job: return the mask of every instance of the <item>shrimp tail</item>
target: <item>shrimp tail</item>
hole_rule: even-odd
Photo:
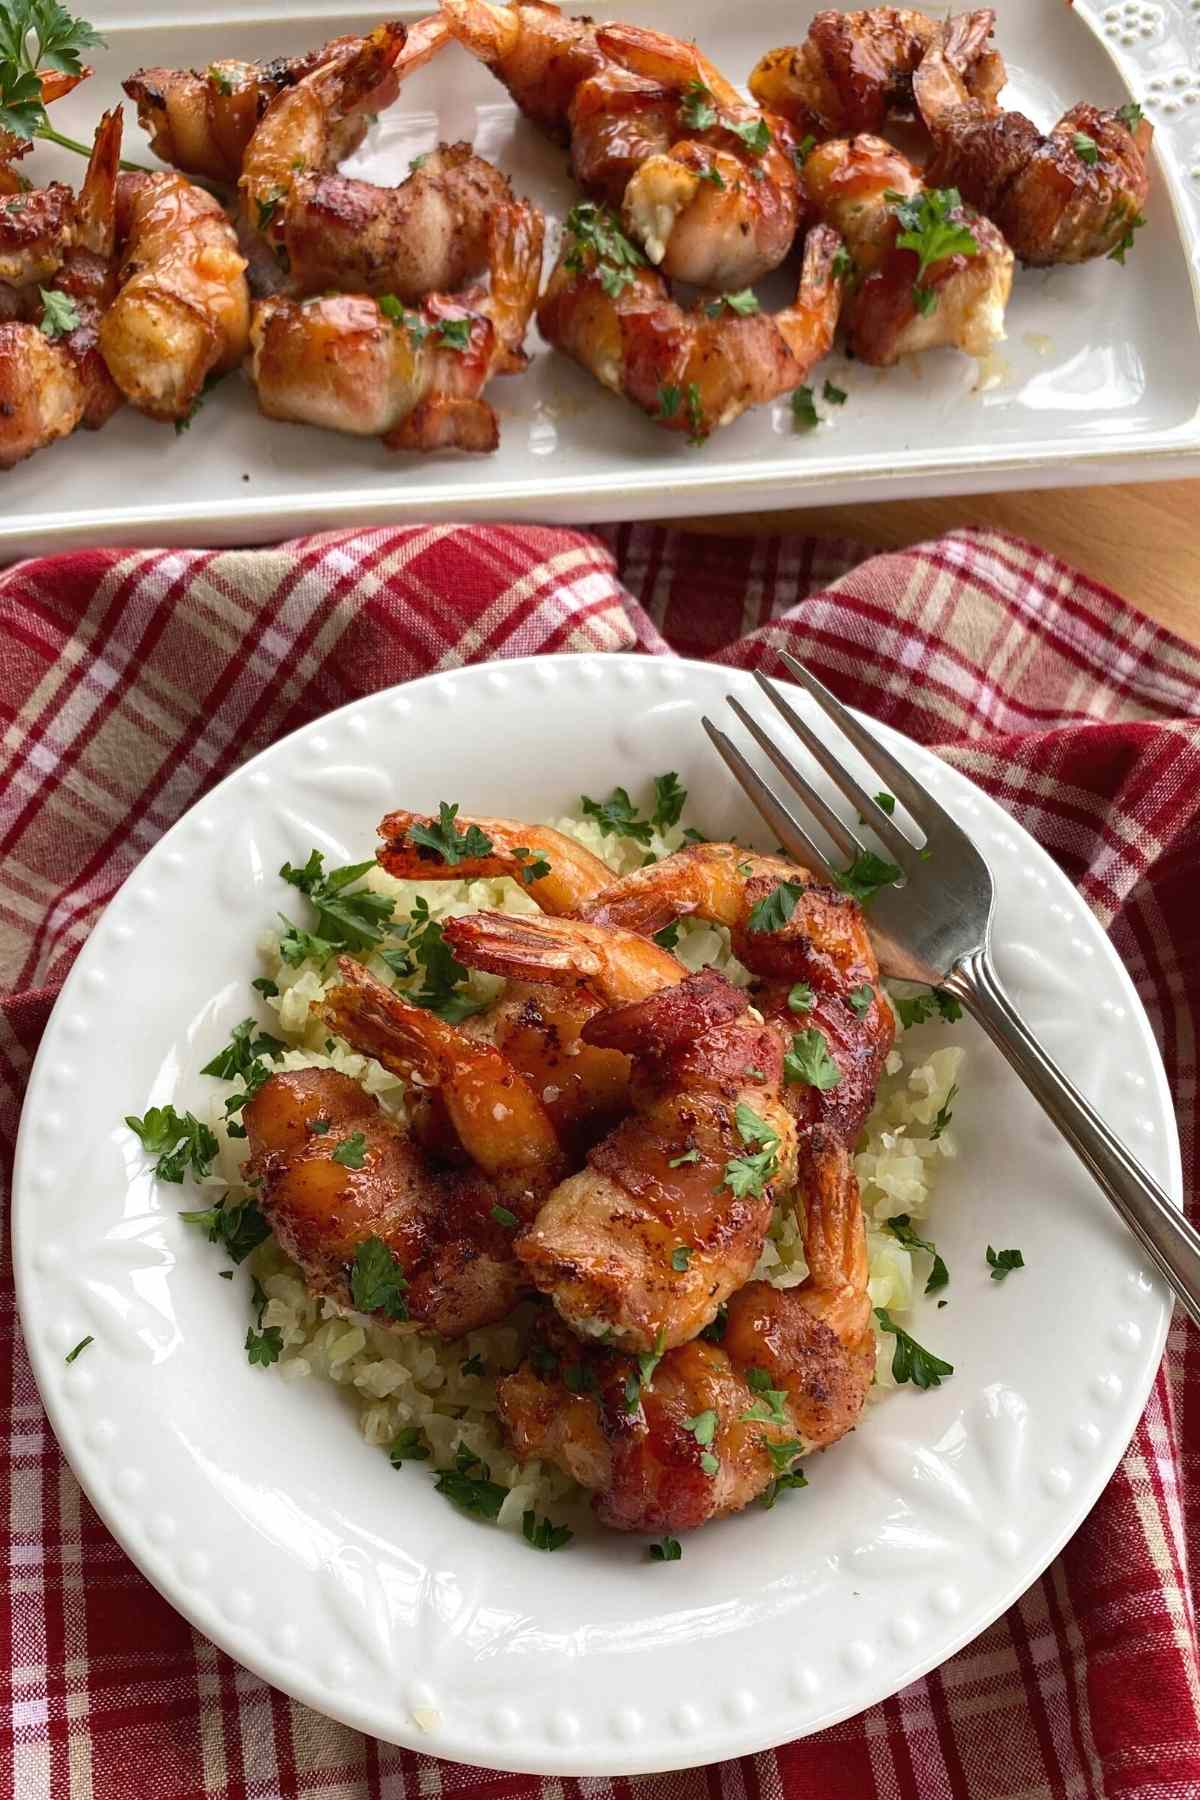
[[[123,110],[119,105],[103,115],[96,129],[92,151],[76,203],[75,244],[103,258],[113,258],[116,245],[117,193],[123,132]]]
[[[521,34],[521,22],[517,7],[492,4],[490,0],[442,0],[442,13],[448,28],[472,55],[489,67],[496,67],[513,54]]]
[[[528,203],[511,201],[496,209],[490,220],[489,239],[490,292],[481,309],[492,320],[496,333],[493,369],[496,374],[522,373],[529,361],[522,344],[537,297],[541,274],[544,225],[542,214]]]
[[[494,452],[499,446],[499,422],[494,409],[483,398],[433,393],[420,401],[382,440],[388,449],[424,452],[452,449],[480,453]]]
[[[639,933],[591,925],[583,920],[484,912],[448,920],[443,929],[445,940],[466,966],[549,986],[590,988],[605,1004],[616,1005],[643,998],[683,980],[687,972],[670,953]]]

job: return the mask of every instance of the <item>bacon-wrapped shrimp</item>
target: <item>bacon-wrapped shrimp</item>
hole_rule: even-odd
[[[863,134],[851,140],[834,139],[822,144],[806,158],[803,174],[809,197],[822,218],[841,233],[854,266],[841,319],[848,347],[859,360],[877,366],[892,364],[904,355],[948,344],[979,357],[1004,336],[1004,318],[1013,280],[1014,256],[995,225],[961,202],[956,194],[927,189],[908,160],[883,139]],[[917,250],[896,244],[907,220],[936,229],[943,242],[954,245],[922,269]]]
[[[394,188],[337,175],[337,165],[361,135],[364,118],[393,103],[404,79],[449,41],[448,27],[436,17],[409,28],[397,23],[382,26],[367,37],[344,40],[320,65],[273,99],[245,150],[240,181],[245,242],[261,241],[272,253],[282,291],[306,296],[332,287],[341,292],[391,294],[407,304],[432,292],[453,290],[480,274],[487,264],[489,217],[512,196],[503,176],[464,145],[444,146],[423,160],[404,183]]]
[[[251,334],[251,370],[261,409],[267,416],[365,436],[381,436],[389,448],[427,451],[448,448],[487,452],[499,445],[498,421],[481,392],[493,374],[519,373],[526,365],[522,344],[541,276],[542,215],[525,203],[505,202],[488,219],[490,286],[456,295],[431,294],[411,313],[389,296],[331,295],[304,302],[272,298],[256,304]]]
[[[231,184],[239,179],[246,149],[268,104],[284,89],[294,85],[350,44],[358,44],[358,37],[342,35],[298,57],[251,62],[233,58],[218,58],[205,71],[164,67],[142,67],[132,73],[122,84],[125,93],[137,105],[139,122],[149,136],[151,149],[161,160],[184,173]],[[342,144],[342,156],[350,154],[367,130],[367,117],[360,115],[347,135]]]
[[[827,1447],[854,1427],[873,1377],[875,1360],[865,1225],[848,1151],[837,1135],[819,1127],[802,1146],[799,1174],[805,1197],[802,1238],[809,1272],[802,1286],[781,1290],[753,1281],[731,1297],[720,1343],[699,1338],[639,1363],[608,1348],[585,1348],[560,1327],[549,1327],[530,1359],[499,1385],[500,1414],[519,1456],[550,1461],[594,1492],[594,1507],[604,1525],[630,1531],[688,1530],[775,1494],[775,1485],[802,1452]]]
[[[134,407],[161,421],[186,419],[207,381],[239,365],[248,343],[249,303],[244,258],[239,254],[234,231],[216,199],[178,174],[123,174],[118,184],[118,233],[125,243],[119,290],[100,325],[100,348],[115,382]]]
[[[951,20],[942,41],[927,53],[914,76],[914,92],[921,115],[934,141],[934,154],[925,176],[932,186],[951,186],[995,223],[1021,262],[1035,266],[1080,262],[1106,255],[1123,260],[1141,220],[1149,186],[1148,158],[1154,129],[1134,104],[1110,112],[1082,103],[1071,108],[1047,136],[1022,113],[1002,110],[992,98],[974,96],[960,73],[959,47],[973,16]]]
[[[879,970],[859,902],[783,858],[760,855],[730,844],[706,843],[691,845],[614,882],[582,909],[586,919],[649,934],[678,918],[695,916],[728,928],[735,956],[757,977],[754,1003],[790,1042],[797,1033],[813,1034],[812,1052],[821,1062],[827,1055],[837,1074],[823,1086],[804,1079],[787,1081],[785,1097],[802,1130],[821,1123],[852,1144],[870,1108],[878,1080],[894,1037],[894,1018],[879,988]],[[786,902],[764,912],[762,905],[781,889]]]
[[[833,344],[844,284],[835,265],[842,239],[830,228],[820,225],[807,236],[796,298],[774,315],[761,312],[753,295],[745,293],[685,310],[672,299],[660,274],[647,268],[608,215],[581,206],[572,212],[560,257],[538,309],[538,324],[545,338],[590,371],[604,386],[629,398],[658,425],[699,442],[746,411],[797,388]]]
[[[9,466],[80,427],[99,429],[123,401],[99,350],[98,331],[103,312],[116,288],[116,195],[123,120],[119,108],[105,114],[97,128],[88,167],[66,229],[70,241],[48,286],[41,289],[35,320],[0,324],[0,468]]]
[[[572,919],[550,919],[483,912],[451,920],[443,929],[457,956],[469,965],[586,993],[604,1006],[582,1026],[583,1042],[633,1059],[632,1114],[589,1152],[586,1167],[554,1188],[517,1244],[516,1254],[573,1329],[646,1352],[693,1338],[751,1272],[760,1254],[776,1190],[789,1185],[794,1164],[794,1126],[780,1099],[783,1048],[776,1033],[751,1013],[747,995],[712,969],[690,975],[648,937]]]
[[[876,6],[859,12],[824,11],[817,14],[802,45],[769,50],[753,69],[748,86],[757,102],[788,120],[799,137],[823,138],[879,131],[888,118],[913,115],[913,76],[924,55],[937,43],[943,26],[920,11]],[[972,12],[970,32],[960,33],[955,42],[956,66],[970,95],[992,100],[1007,79],[1001,56],[987,46],[994,22],[993,10]]]
[[[359,1247],[370,1237],[385,1243],[407,1282],[407,1315],[450,1337],[503,1317],[530,1283],[513,1254],[513,1236],[564,1170],[563,1158],[551,1123],[537,1097],[503,1055],[381,985],[349,957],[338,964],[341,982],[326,994],[321,1011],[331,1030],[411,1083],[413,1127],[401,1128],[358,1084],[333,1071],[310,1069],[271,1077],[255,1093],[243,1112],[252,1155],[247,1171],[261,1207],[284,1247],[301,1265],[312,1288],[352,1303],[347,1274]]]
[[[575,176],[590,195],[620,211],[625,228],[665,275],[713,289],[739,289],[784,261],[800,224],[801,200],[788,127],[747,102],[692,45],[641,27],[569,19],[541,0],[502,7],[489,0],[445,0],[444,12],[455,35],[500,78],[520,107],[551,135],[569,139]]]

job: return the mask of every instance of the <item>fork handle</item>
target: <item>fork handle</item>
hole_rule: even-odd
[[[1194,1322],[1200,1325],[1200,1235],[1124,1146],[1030,1032],[1005,994],[986,949],[964,957],[942,984],[982,1026],[1080,1158],[1165,1277]]]

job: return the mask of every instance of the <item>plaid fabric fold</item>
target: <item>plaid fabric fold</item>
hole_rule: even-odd
[[[786,649],[813,665],[842,697],[933,747],[995,795],[1056,857],[1109,930],[1151,1015],[1177,1100],[1190,1207],[1197,1203],[1196,1005],[1200,995],[1200,916],[1194,886],[1200,843],[1200,655],[1055,559],[1001,534],[964,531],[927,546],[868,559],[853,544],[701,537],[636,526],[601,531],[433,526],[316,536],[262,551],[98,551],[20,564],[0,574],[0,1142],[9,1171],[22,1089],[58,985],[108,899],[158,836],[210,785],[277,737],[353,697],[435,669],[517,654],[589,650],[687,654],[772,670]],[[1200,1795],[1200,1662],[1194,1588],[1200,1557],[1200,1335],[1177,1319],[1150,1402],[1125,1459],[1083,1528],[1018,1605],[939,1670],[871,1711],[798,1744],[712,1769],[623,1782],[569,1782],[491,1775],[369,1741],[272,1691],[197,1635],[136,1573],[80,1494],[43,1417],[15,1318],[5,1210],[0,1245],[0,1496],[8,1573],[0,1600],[0,1790],[26,1800],[238,1800],[242,1797],[489,1795],[585,1800],[620,1789],[640,1800],[1016,1800],[1034,1796],[1179,1800]]]

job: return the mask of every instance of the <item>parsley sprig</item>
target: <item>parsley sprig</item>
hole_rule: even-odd
[[[793,1035],[790,1047],[784,1057],[784,1072],[786,1083],[811,1086],[821,1092],[827,1092],[838,1086],[842,1078],[840,1069],[830,1053],[827,1038],[819,1028],[812,1027]]]
[[[925,992],[907,996],[895,994],[891,997],[902,1027],[907,1029],[925,1022],[938,1015],[944,1022],[953,1023],[961,1019],[962,1011],[960,1002],[950,993],[942,989],[932,988]]]
[[[233,1262],[239,1264],[270,1235],[270,1228],[253,1200],[232,1201],[227,1197],[208,1208],[181,1211],[179,1216],[183,1222],[204,1231],[209,1242],[221,1244]]]
[[[886,1228],[906,1249],[928,1252],[933,1258],[932,1268],[924,1289],[925,1295],[931,1295],[948,1285],[949,1278],[947,1266],[932,1241],[921,1238],[912,1227],[910,1214],[904,1213],[886,1219]]]
[[[490,1468],[464,1445],[459,1444],[453,1468],[438,1471],[434,1488],[467,1514],[494,1522],[509,1491],[490,1479]]]
[[[720,1186],[728,1187],[736,1197],[760,1197],[777,1172],[779,1139],[773,1127],[744,1102],[739,1102],[735,1109],[735,1123],[742,1142],[747,1145],[760,1144],[763,1148],[728,1159]]]
[[[42,334],[52,341],[67,335],[78,329],[81,323],[81,316],[75,302],[67,295],[53,289],[40,288],[39,292],[43,307],[43,312],[39,327]]]
[[[380,943],[394,912],[395,901],[366,887],[355,887],[375,865],[374,859],[325,872],[323,853],[313,848],[305,864],[297,868],[286,862],[278,872],[283,879],[303,893],[316,911],[315,933],[300,931],[284,918],[289,930],[280,943],[280,954],[293,966],[324,944],[326,960],[335,950],[367,950]]]
[[[424,853],[452,867],[463,861],[480,859],[491,854],[493,849],[492,840],[477,826],[471,823],[465,832],[459,830],[455,822],[459,810],[458,803],[451,805],[443,801],[439,803],[438,819],[428,824],[416,824],[409,829],[408,840]]]
[[[153,1172],[158,1180],[180,1184],[188,1171],[198,1178],[206,1177],[219,1148],[213,1132],[189,1111],[181,1115],[171,1104],[161,1107],[151,1107],[143,1118],[127,1115],[124,1122],[136,1134],[147,1154],[158,1157]]]
[[[892,1364],[892,1374],[897,1383],[910,1382],[921,1390],[940,1386],[943,1380],[954,1372],[953,1366],[926,1349],[892,1319],[888,1309],[876,1307],[874,1311],[881,1331],[895,1335],[896,1343]]]
[[[986,1259],[991,1271],[991,1279],[998,1283],[1004,1281],[1011,1272],[1025,1266],[1022,1252],[1018,1249],[1003,1249],[998,1252],[988,1245],[986,1255]]]
[[[775,932],[781,930],[790,920],[804,889],[802,883],[784,880],[751,908],[747,923],[748,930],[755,933]]]
[[[958,188],[941,189],[924,189],[912,196],[904,196],[893,190],[886,190],[884,197],[902,227],[896,238],[897,247],[914,250],[918,257],[917,279],[913,289],[913,300],[919,312],[929,314],[937,305],[937,295],[920,284],[929,267],[951,256],[979,254],[979,244],[973,233],[954,215],[962,213],[963,203]]]
[[[356,1309],[365,1313],[381,1312],[390,1319],[401,1322],[409,1318],[405,1296],[408,1284],[399,1263],[385,1242],[377,1237],[368,1238],[358,1246],[350,1273],[350,1287],[352,1300]]]

